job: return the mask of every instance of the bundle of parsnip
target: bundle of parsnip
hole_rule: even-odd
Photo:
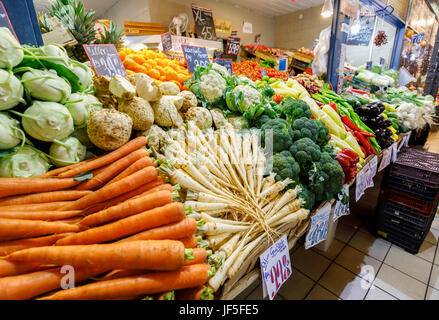
[[[156,165],[144,147],[147,141],[145,137],[138,137],[111,153],[70,166],[53,170],[38,178],[0,178],[0,299],[30,299],[50,293],[41,299],[154,299],[167,300],[177,298],[209,299],[213,296],[211,290],[203,286],[214,271],[206,262],[210,252],[197,246],[198,240],[195,235],[198,223],[192,218],[187,218],[184,206],[179,202],[174,202],[175,190],[158,175]],[[75,288],[60,290],[66,273],[61,271],[64,265],[73,266]]]
[[[266,158],[259,144],[258,131],[239,132],[229,125],[217,131],[209,130],[203,132],[190,121],[184,131],[169,131],[164,151],[165,157],[170,163],[160,166],[169,176],[172,183],[177,184],[186,192],[185,204],[193,209],[192,216],[199,220],[200,230],[206,237],[207,245],[216,252],[210,259],[224,261],[214,277],[209,280],[209,286],[216,292],[227,278],[232,278],[241,267],[250,254],[268,244],[279,228],[288,224],[294,226],[308,217],[310,211],[300,208],[304,201],[296,195],[301,191],[298,187],[291,189],[286,188],[293,182],[290,178],[276,183],[272,174],[264,178]]]

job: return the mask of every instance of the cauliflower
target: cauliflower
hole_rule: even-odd
[[[200,79],[200,84],[199,88],[202,94],[207,101],[211,103],[222,96],[226,87],[226,82],[224,78],[216,71],[211,70],[206,74],[202,75]]]
[[[175,83],[171,82],[163,82],[159,84],[159,88],[162,95],[177,95],[180,93],[180,89],[179,88]]]
[[[213,63],[212,66],[212,68],[220,72],[223,76],[227,78],[230,77],[230,74],[227,68],[223,66],[216,63]]]
[[[185,112],[190,108],[192,107],[196,107],[198,103],[197,98],[191,91],[188,91],[186,90],[181,92],[177,95],[183,98],[183,104],[180,110],[180,111]]]
[[[186,112],[185,117],[186,121],[194,121],[194,122],[199,128],[203,130],[212,127],[212,117],[210,112],[208,109],[201,107],[192,107]]]
[[[261,103],[261,98],[262,96],[260,92],[253,88],[249,86],[241,85],[237,85],[233,90],[229,91],[226,95],[226,103],[229,109],[233,112],[239,112],[244,113],[248,108],[254,104],[258,104]]]

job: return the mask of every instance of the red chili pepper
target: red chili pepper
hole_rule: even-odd
[[[342,117],[341,115],[341,119],[345,125],[346,125],[352,129],[356,131],[362,131],[356,124],[352,122],[352,121],[347,115],[343,115]]]
[[[369,94],[367,93],[369,92],[360,90],[356,89],[353,89],[352,87],[351,91],[356,93],[363,94]]]
[[[358,163],[359,159],[359,155],[352,150],[348,148],[343,148],[341,152],[346,155],[350,157],[354,160],[355,163]]]
[[[325,104],[319,101],[315,100],[314,100],[317,104],[318,106],[322,106]]]
[[[376,136],[377,135],[364,131],[359,131],[362,135],[368,138],[371,137],[375,138]]]
[[[343,122],[344,127],[346,131],[353,133],[353,130]]]
[[[371,144],[368,138],[364,137],[361,133],[357,132],[354,132],[354,136],[359,139],[359,141],[363,146],[366,150],[368,154],[369,154],[373,153],[373,149]]]
[[[337,114],[339,114],[337,108],[336,104],[334,102],[330,102],[329,105]]]
[[[362,151],[365,155],[366,157],[368,155],[367,151],[365,149],[361,144],[360,147]]]

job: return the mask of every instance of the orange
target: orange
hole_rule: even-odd
[[[124,62],[125,57],[126,59],[127,54],[123,51],[121,51],[120,53],[119,51],[119,56],[122,62],[123,60]]]
[[[146,61],[152,66],[155,67],[157,66],[157,62],[153,59],[150,59]]]
[[[164,81],[166,81],[166,76],[160,76],[159,80]]]
[[[155,69],[159,71],[161,76],[165,76],[165,72],[163,68],[159,66],[156,66]]]
[[[160,77],[160,72],[158,70],[154,69],[150,69],[147,73],[147,75],[154,79],[159,79]]]
[[[139,64],[141,65],[142,64],[146,62],[146,61],[141,55],[135,54],[137,55],[133,55],[132,58],[135,61]]]
[[[148,70],[153,69],[153,66],[147,61],[141,65],[145,66],[144,67],[148,69]]]
[[[178,81],[178,74],[174,71],[171,69],[172,70],[167,70],[165,75],[166,75],[167,80],[173,80]]]
[[[145,73],[145,75],[148,71],[144,66],[140,65],[137,65],[139,66],[135,68],[132,70],[138,73]]]
[[[182,83],[183,83],[188,80],[189,77],[186,75],[182,73],[178,73],[177,76],[177,80]]]
[[[164,61],[161,59],[155,58],[157,59],[153,59],[157,62],[158,66],[160,66],[164,67],[165,65]]]

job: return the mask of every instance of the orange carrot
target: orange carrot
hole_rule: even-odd
[[[0,218],[16,219],[39,220],[47,221],[52,220],[58,220],[70,218],[81,214],[81,210],[63,211],[6,211],[0,210]]]
[[[191,218],[187,218],[180,221],[155,228],[147,230],[143,232],[139,233],[127,238],[122,239],[120,242],[140,240],[157,240],[166,239],[179,240],[182,238],[193,235],[197,229],[197,223],[195,219]]]
[[[39,177],[42,178],[52,177],[56,176],[61,173],[65,172],[83,164],[84,163],[89,162],[98,158],[91,158],[83,161],[63,167],[58,168],[47,172]]]
[[[188,260],[184,262],[184,265],[192,265],[196,264],[203,263],[206,261],[207,257],[207,251],[203,248],[193,248],[193,258],[192,260]]]
[[[112,270],[112,271],[97,279],[94,280],[99,281],[103,281],[116,279],[121,278],[129,277],[131,276],[145,274],[146,271],[144,270],[121,269],[115,269],[117,270]]]
[[[46,203],[62,201],[76,200],[92,192],[92,191],[61,190],[63,191],[57,191],[41,193],[32,194],[19,196],[14,196],[2,199],[0,199],[0,206],[15,205],[27,204]]]
[[[4,197],[14,195],[24,194],[31,193],[53,191],[58,190],[67,189],[79,184],[79,181],[72,178],[63,179],[51,178],[2,178],[0,181],[0,197]]]
[[[155,272],[142,275],[92,283],[65,290],[59,291],[49,296],[41,298],[43,300],[75,300],[106,299],[120,296],[137,295],[146,295],[159,293],[165,291],[176,290],[199,286],[203,284],[207,281],[210,269],[210,265],[206,264],[198,264],[183,267],[179,271],[160,272]]]
[[[120,238],[152,228],[171,223],[181,220],[185,218],[184,208],[182,203],[177,202],[149,210],[120,220],[101,226],[90,229],[61,239],[56,242],[56,245],[69,245],[90,244],[106,242]]]
[[[102,188],[92,193],[77,200],[71,204],[65,206],[60,209],[65,210],[72,210],[83,209],[89,206],[94,203],[101,202],[108,200],[122,194],[133,190],[140,186],[157,178],[157,169],[153,167],[147,167],[143,169],[110,185],[102,187]]]
[[[186,249],[187,248],[195,248],[197,246],[198,242],[198,241],[195,235],[191,235],[183,238],[177,239],[178,241],[182,242]]]
[[[146,145],[147,141],[146,136],[140,136],[130,141],[121,147],[99,158],[89,162],[82,163],[82,165],[74,168],[68,171],[59,174],[59,178],[65,178],[72,177],[78,174],[86,171],[90,171],[116,161],[128,154]]]
[[[0,241],[7,241],[16,239],[33,237],[55,233],[76,232],[80,229],[78,225],[66,224],[67,223],[51,222],[29,220],[11,219],[6,219],[0,218]]]
[[[36,247],[47,246],[54,244],[57,240],[62,238],[68,235],[71,235],[71,233],[63,233],[59,234],[41,237],[24,239],[12,241],[0,242],[0,256],[4,256],[16,251],[28,248]]]
[[[176,291],[175,294],[176,300],[201,300],[201,295],[205,292],[206,288],[207,287],[203,285],[197,287],[180,290]]]
[[[76,190],[95,190],[102,186],[106,183],[111,179],[121,172],[134,162],[143,157],[148,155],[148,151],[143,147],[133,152],[132,152],[107,166],[107,167],[98,173],[93,175],[93,178],[89,180],[82,183],[76,187]]]
[[[0,206],[0,211],[46,211],[44,210],[51,211],[58,211],[65,205],[74,203],[74,201],[61,201],[57,202],[40,203],[34,204],[21,204],[4,206]]]
[[[127,168],[120,173],[118,175],[108,182],[108,184],[110,184],[130,175],[135,172],[145,167],[153,165],[156,166],[156,163],[148,156],[144,156],[133,163]]]
[[[172,193],[166,190],[164,190],[142,196],[134,199],[130,199],[119,204],[90,215],[85,217],[81,222],[81,225],[88,226],[93,226],[100,225],[107,222],[116,220],[130,216],[148,210],[165,205],[172,202]]]
[[[23,262],[37,262],[47,264],[60,265],[71,265],[74,267],[79,267],[115,269],[137,269],[167,271],[176,270],[180,269],[184,263],[185,255],[185,249],[181,242],[173,240],[142,240],[123,243],[99,244],[88,245],[66,246],[62,247],[54,246],[50,246],[26,249],[14,252],[5,258],[9,260]]]
[[[43,269],[42,268],[40,263],[15,262],[14,262],[6,260],[0,260],[0,278],[2,277],[18,275],[20,274],[32,272]]]
[[[20,300],[29,299],[51,291],[56,289],[60,289],[62,279],[67,276],[67,273],[61,273],[61,268],[52,268],[47,270],[14,276],[0,278],[0,300]],[[103,270],[91,269],[82,270],[78,269],[75,269],[74,278],[76,284],[104,272]]]
[[[160,191],[167,190],[171,192],[175,191],[174,190],[172,186],[173,185],[167,184],[160,184],[144,192],[143,193],[136,196],[134,196],[134,198],[142,196],[146,194],[154,193],[155,192]]]

